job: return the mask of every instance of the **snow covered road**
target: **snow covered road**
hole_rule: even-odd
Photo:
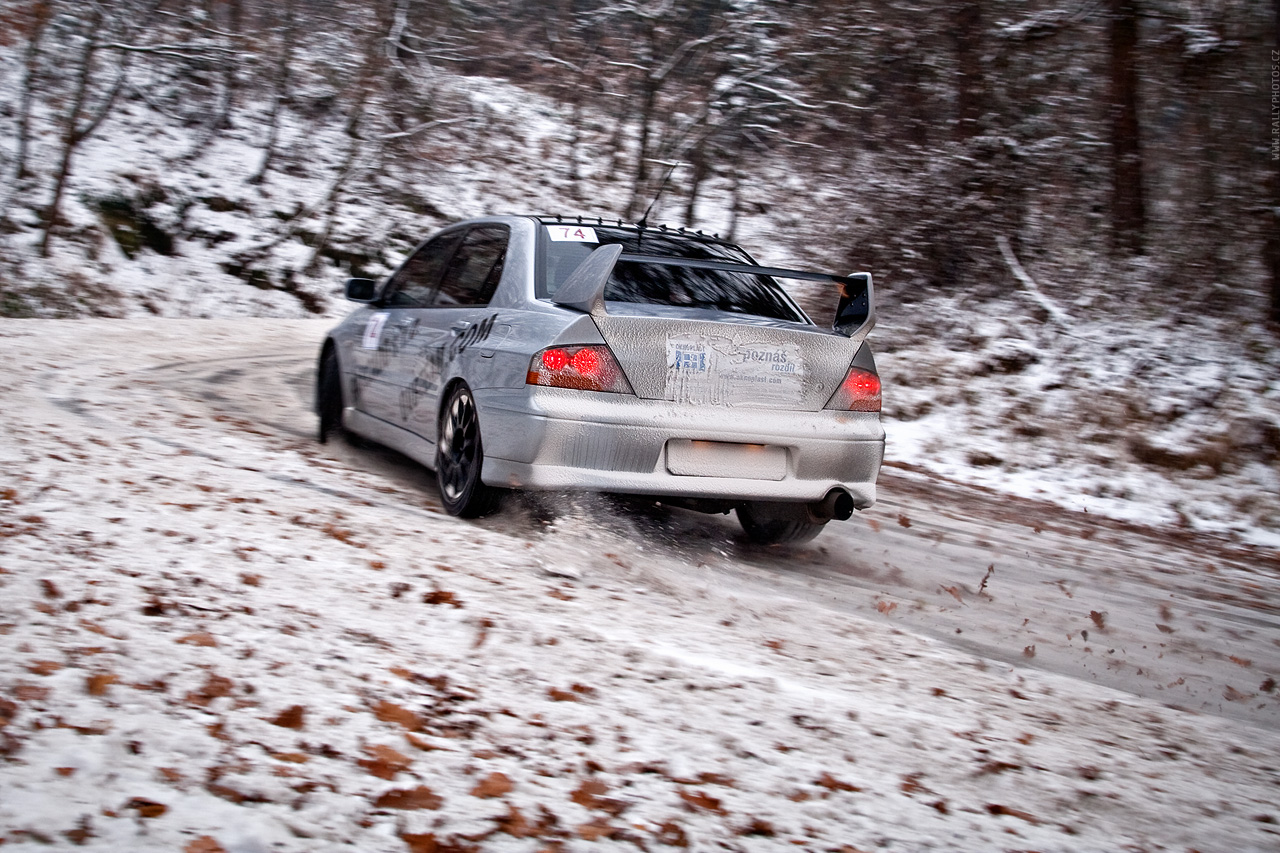
[[[427,473],[384,451],[315,445],[309,403],[311,364],[325,321],[0,321],[0,842],[8,851],[76,846],[105,850],[531,850],[555,849],[928,850],[1274,849],[1280,842],[1280,715],[1275,704],[1280,570],[1268,555],[1116,524],[899,473],[886,477],[879,506],[792,552],[747,547],[729,520],[677,512],[629,514],[587,498],[549,525],[521,506],[477,524],[444,517]]]

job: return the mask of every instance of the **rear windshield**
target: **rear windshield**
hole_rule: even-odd
[[[806,322],[775,281],[767,276],[721,271],[619,261],[603,295],[609,301],[701,308],[795,322]],[[669,233],[647,230],[642,235],[634,230],[595,226],[592,230],[598,242],[576,242],[545,240],[537,293],[544,298],[552,295],[585,258],[601,245],[621,243],[627,253],[705,260],[721,260],[741,264],[754,264],[753,259],[739,248],[728,244],[701,242]]]

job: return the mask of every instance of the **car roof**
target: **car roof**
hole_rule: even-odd
[[[702,231],[680,227],[670,227],[664,224],[652,225],[643,225],[625,222],[620,219],[609,219],[601,217],[579,216],[558,216],[536,215],[531,217],[542,225],[579,225],[614,229],[638,233],[648,231],[663,235],[667,238],[708,245],[720,246],[732,249],[750,257],[742,247],[735,243],[721,238],[718,234],[709,234]]]

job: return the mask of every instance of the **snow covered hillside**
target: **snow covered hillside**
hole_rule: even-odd
[[[6,852],[64,849],[254,853],[269,851],[799,850],[1012,851],[1276,849],[1279,735],[1248,723],[1179,711],[1070,678],[991,662],[833,607],[776,594],[735,573],[736,557],[712,546],[696,568],[679,545],[639,534],[626,517],[594,503],[546,528],[518,510],[476,525],[443,516],[420,469],[311,439],[310,360],[326,320],[0,320],[0,400],[0,783],[0,843]],[[226,398],[221,384],[251,368],[262,378],[253,399]]]

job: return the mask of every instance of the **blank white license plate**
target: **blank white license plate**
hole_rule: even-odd
[[[667,442],[667,469],[672,474],[682,476],[715,477],[767,480],[783,480],[787,472],[787,453],[784,447],[759,444],[747,444],[681,439],[672,439]]]

